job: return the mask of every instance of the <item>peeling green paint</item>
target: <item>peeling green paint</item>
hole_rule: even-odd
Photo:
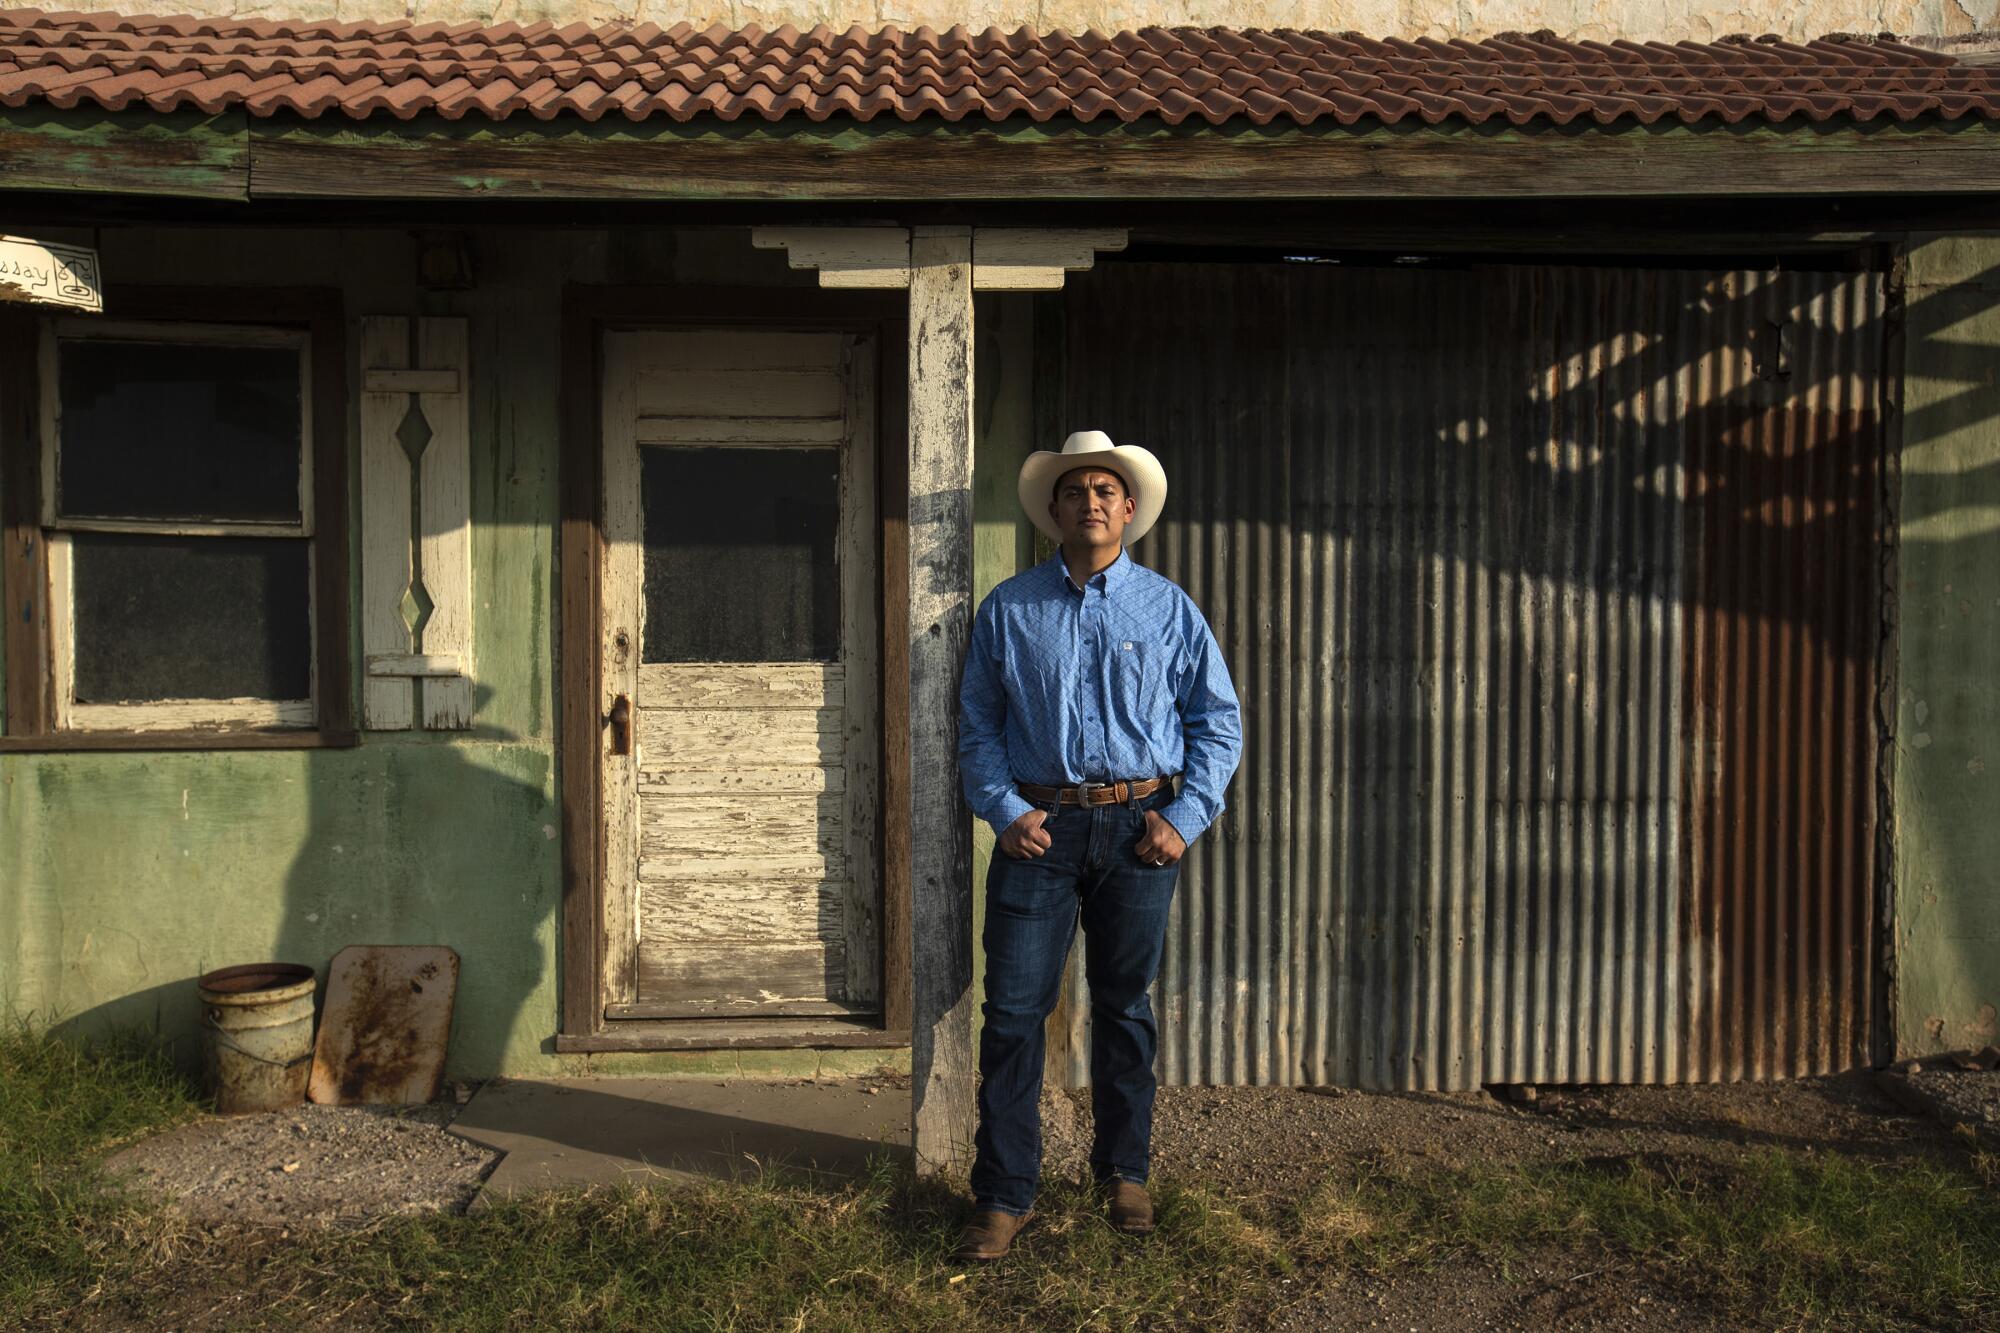
[[[2000,649],[2000,236],[1915,237],[1910,248],[1898,563],[1898,669],[1894,807],[1897,838],[1894,971],[1897,1048],[1904,1055],[1980,1046],[2000,1040],[2000,819],[2000,694],[1992,675]]]
[[[0,191],[37,190],[240,200],[249,198],[250,151],[246,117],[240,110],[208,115],[197,111],[117,113],[88,108],[61,110],[42,106],[0,110]]]

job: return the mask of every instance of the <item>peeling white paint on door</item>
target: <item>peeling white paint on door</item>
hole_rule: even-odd
[[[879,637],[873,343],[855,334],[711,330],[620,334],[607,338],[604,411],[603,716],[624,719],[609,729],[605,765],[607,1015],[614,1018],[861,1012],[879,1006]],[[827,570],[837,587],[837,649],[765,653],[776,660],[707,660],[709,648],[693,649],[705,627],[744,612],[757,619],[787,609],[743,562],[763,552],[749,524],[722,539],[738,552],[709,581],[649,573],[649,561],[682,547],[702,514],[647,509],[647,470],[669,456],[756,459],[750,490],[763,490],[774,466],[804,450],[825,462],[825,491],[806,498],[839,514],[825,563],[791,568]],[[718,494],[707,505],[757,510],[760,496]],[[711,614],[687,611],[697,593],[720,591]]]

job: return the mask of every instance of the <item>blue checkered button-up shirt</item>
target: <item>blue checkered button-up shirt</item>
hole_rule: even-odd
[[[1121,556],[1079,590],[1060,553],[996,587],[978,609],[961,687],[961,769],[968,802],[998,833],[1033,806],[1016,791],[1017,782],[1058,785],[1182,774],[1182,791],[1161,813],[1190,844],[1222,811],[1224,790],[1241,756],[1239,703],[1214,636],[1193,600],[1172,581]]]

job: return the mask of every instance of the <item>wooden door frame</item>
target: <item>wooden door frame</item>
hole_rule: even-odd
[[[903,291],[826,291],[816,288],[744,288],[569,285],[564,290],[560,336],[560,407],[556,678],[562,887],[558,1051],[908,1045],[911,1018],[908,642],[907,300]],[[874,1022],[734,1019],[717,1022],[622,1020],[614,1026],[604,1018],[603,895],[604,832],[600,754],[604,722],[597,713],[602,677],[602,353],[604,332],[684,328],[690,326],[862,333],[876,338],[879,539],[881,776],[881,1017]]]

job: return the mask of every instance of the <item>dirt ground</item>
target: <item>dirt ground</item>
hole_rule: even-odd
[[[1159,1094],[1154,1133],[1156,1177],[1199,1182],[1233,1197],[1281,1200],[1311,1187],[1328,1167],[1354,1162],[1437,1167],[1637,1154],[1684,1160],[1724,1157],[1761,1145],[1886,1161],[1957,1150],[1939,1121],[1886,1094],[1875,1075],[1855,1074],[1787,1083],[1665,1088],[1542,1089],[1532,1103],[1500,1099],[1485,1093],[1376,1094],[1279,1088],[1165,1088]],[[392,1212],[464,1209],[497,1156],[447,1132],[455,1103],[402,1111],[309,1107],[262,1116],[202,1120],[126,1150],[113,1162],[204,1225],[296,1228],[351,1224]],[[1707,1330],[1729,1326],[1698,1302],[1637,1270],[1590,1270],[1551,1258],[1507,1267],[1470,1262],[1445,1273],[1386,1282],[1360,1276],[1326,1280],[1306,1272],[1273,1292],[1259,1319],[1269,1329],[1473,1330],[1531,1328]],[[1044,1097],[1046,1172],[1078,1179],[1087,1173],[1089,1095],[1053,1092]],[[877,1080],[886,1096],[906,1090],[908,1080]],[[1985,1075],[2000,1092],[2000,1072]]]
[[[1505,1102],[1483,1092],[1378,1094],[1274,1088],[1163,1089],[1154,1124],[1155,1169],[1159,1174],[1224,1182],[1238,1193],[1295,1191],[1310,1185],[1330,1161],[1358,1160],[1453,1167],[1496,1161],[1526,1162],[1643,1153],[1677,1157],[1733,1153],[1759,1144],[1810,1152],[1830,1150],[1877,1160],[1941,1150],[1950,1142],[1943,1128],[1888,1098],[1868,1073],[1784,1083],[1670,1087],[1543,1088],[1532,1103]],[[1079,1148],[1088,1149],[1087,1100],[1075,1096]]]

